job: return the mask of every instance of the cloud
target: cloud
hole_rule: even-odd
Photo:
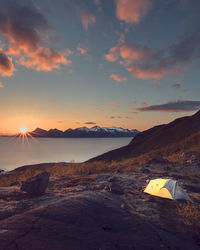
[[[181,85],[179,84],[173,84],[170,86],[174,89],[180,89],[181,87]]]
[[[99,12],[103,11],[102,10],[102,8],[100,0],[94,0],[94,3],[97,7]]]
[[[110,116],[107,118],[112,119],[122,119],[124,117],[120,116]]]
[[[94,25],[96,21],[96,17],[91,13],[87,11],[82,11],[81,15],[81,19],[83,27],[87,30],[89,26],[90,25]]]
[[[109,53],[104,56],[106,60],[110,62],[114,62],[118,60],[119,56],[120,47],[118,46],[114,46],[116,47],[111,48],[109,52]]]
[[[114,102],[110,102],[107,104],[113,107],[120,107],[120,104],[118,104]]]
[[[120,76],[116,74],[111,74],[110,77],[111,78],[116,81],[119,82],[125,81],[128,79],[124,76]]]
[[[130,106],[130,108],[134,114],[136,111],[136,114],[138,109],[134,106]]]
[[[125,67],[126,70],[131,73],[132,77],[134,77],[140,79],[161,79],[164,75],[168,73],[167,68],[167,63],[165,59],[161,57],[161,53],[158,51],[154,51],[146,46],[136,45],[131,45],[127,43],[123,43],[125,44],[120,44],[114,47],[109,50],[109,53],[104,56],[107,61],[112,62],[116,62],[119,58],[119,64],[120,64]]]
[[[155,90],[159,91],[161,87],[158,85],[156,85],[154,86]]]
[[[68,50],[64,52],[57,51],[49,48],[45,48],[41,47],[42,48],[38,48],[36,52],[30,53],[28,58],[23,56],[21,56],[17,62],[22,65],[28,67],[26,68],[31,68],[37,71],[51,71],[54,69],[60,69],[60,66],[61,64],[66,65],[71,65],[72,61],[67,59],[66,56],[67,55],[71,54],[72,52]]]
[[[78,45],[77,50],[78,51],[79,51],[81,55],[83,55],[87,54],[88,50],[88,48],[84,48],[80,45]]]
[[[12,58],[8,57],[4,52],[0,51],[0,74],[3,76],[12,76],[15,70],[15,68],[12,62]]]
[[[97,123],[93,122],[86,122],[83,124],[90,125],[95,125]]]
[[[146,108],[148,106],[146,102],[142,102],[141,104],[143,108]]]
[[[110,49],[109,53],[105,55],[105,59],[108,61],[113,62],[117,61],[120,56],[124,61],[125,59],[125,63],[121,61],[121,64],[126,64],[132,61],[140,61],[146,59],[150,57],[152,53],[150,49],[147,47],[141,46],[131,45],[127,43],[123,43],[123,44],[118,45]]]
[[[56,122],[58,123],[63,123],[65,121],[60,120],[58,121]]]
[[[174,74],[174,69],[185,68],[185,65],[187,65],[195,60],[200,60],[200,27],[199,27],[190,33],[186,34],[180,39],[174,43],[167,47],[163,49],[152,49],[146,46],[140,45],[132,45],[127,43],[119,44],[113,47],[109,51],[109,53],[104,56],[107,61],[112,62],[117,62],[124,67],[127,71],[131,73],[132,77],[145,80],[148,79],[162,79],[166,75],[170,73]]]
[[[0,88],[4,88],[4,86],[2,82],[0,82]]]
[[[192,32],[193,33],[187,34],[183,37],[185,38],[183,38],[170,46],[169,50],[171,57],[173,63],[178,62],[185,62],[190,61],[194,59],[199,59],[200,57],[200,27],[199,27]]]
[[[145,65],[134,65],[126,68],[131,74],[134,77],[140,79],[145,79],[143,80],[150,79],[160,79],[165,75],[168,73],[167,68],[165,66],[153,65],[143,64]]]
[[[44,46],[44,42],[48,41],[49,34],[53,31],[44,15],[41,13],[40,9],[36,7],[32,1],[24,1],[26,0],[19,1],[5,0],[1,0],[0,21],[0,34],[4,36],[6,43],[5,41],[4,48],[5,46],[4,53],[8,56],[13,56],[17,58],[17,63],[29,68],[31,68],[40,71],[50,71],[54,69],[59,69],[61,65],[70,65],[71,61],[66,58],[71,53],[66,53],[66,50],[62,51],[57,50],[52,48],[48,48]],[[12,75],[14,70],[14,66],[10,66],[8,71],[8,75]],[[12,63],[11,58],[9,58],[11,64]]]
[[[135,24],[139,23],[142,18],[146,15],[151,8],[152,6],[152,1],[150,0],[116,0],[116,15],[118,19],[127,23],[131,24]]]
[[[164,104],[148,106],[146,107],[138,108],[138,111],[150,111],[167,112],[179,112],[194,111],[200,109],[200,101],[196,101],[184,100],[185,101],[181,101],[169,102]]]

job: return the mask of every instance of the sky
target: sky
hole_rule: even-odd
[[[200,81],[200,0],[73,0],[61,0],[57,1],[49,0],[0,0],[0,133],[6,134],[19,132],[20,127],[25,126],[30,131],[38,127],[45,129],[56,128],[62,130],[84,126],[91,127],[96,125],[105,127],[112,126],[135,129],[142,131],[156,125],[170,122],[176,118],[193,114],[200,109]]]

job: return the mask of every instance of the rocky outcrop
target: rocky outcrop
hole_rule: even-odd
[[[125,250],[132,249],[199,249],[200,245],[199,204],[200,199],[199,186],[199,168],[192,167],[187,171],[194,173],[195,178],[185,173],[187,169],[182,166],[173,165],[168,169],[173,172],[167,174],[176,174],[176,170],[182,178],[179,184],[184,186],[194,203],[178,202],[149,195],[142,192],[142,188],[146,179],[149,175],[141,172],[140,168],[134,172],[121,174],[117,173],[80,174],[68,175],[60,177],[56,176],[50,179],[46,193],[40,196],[33,196],[20,190],[19,186],[0,187],[0,250],[7,250],[36,250],[45,249],[52,250],[56,249],[83,250],[81,249],[94,250],[106,249],[110,250],[121,249]],[[165,165],[161,169],[157,164],[149,166],[150,175],[155,178],[162,176],[165,170]],[[192,179],[198,181],[195,186],[190,184]]]
[[[30,194],[36,195],[40,195],[45,193],[49,180],[49,178],[50,174],[46,172],[42,172],[44,173],[38,174],[38,175],[28,179],[24,182],[22,183],[21,190],[26,192]]]

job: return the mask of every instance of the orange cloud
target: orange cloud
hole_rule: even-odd
[[[88,48],[84,48],[79,45],[77,48],[77,49],[80,53],[80,54],[84,55],[87,54]]]
[[[114,62],[118,60],[119,56],[119,52],[120,48],[119,46],[114,46],[116,47],[111,48],[109,52],[109,53],[104,56],[106,60],[110,62]]]
[[[81,13],[81,19],[83,27],[87,30],[89,26],[90,25],[94,25],[96,21],[96,18],[92,13],[84,11]]]
[[[73,53],[69,50],[60,51],[50,48],[44,47],[43,44],[45,42],[44,39],[49,33],[52,29],[49,25],[44,15],[40,11],[33,3],[29,3],[25,1],[17,2],[13,5],[11,4],[7,4],[7,0],[2,2],[1,15],[2,17],[0,21],[0,34],[6,38],[6,48],[4,52],[0,54],[0,73],[5,76],[11,76],[15,70],[12,60],[8,55],[17,57],[17,62],[25,67],[34,69],[38,71],[51,71],[54,69],[59,69],[61,65],[70,65],[71,61],[66,58]]]
[[[128,79],[124,76],[120,76],[116,74],[111,74],[110,77],[111,78],[116,81],[119,82],[125,81]]]
[[[4,52],[0,51],[0,74],[3,76],[12,76],[15,70],[15,68],[12,62],[12,58],[8,57]]]
[[[60,65],[62,64],[65,65],[69,65],[73,62],[72,61],[67,59],[65,56],[70,54],[69,50],[63,52],[54,50],[49,48],[40,47],[34,52],[32,52],[28,54],[28,58],[23,56],[21,56],[17,62],[18,63],[29,68],[36,69],[34,70],[41,71],[52,71],[52,69],[60,69]]]
[[[0,88],[4,88],[4,86],[2,82],[0,82]]]
[[[119,59],[121,58],[123,60],[119,60],[119,64],[125,67],[126,70],[130,72],[132,76],[141,79],[159,79],[163,77],[164,75],[168,73],[167,70],[168,63],[165,59],[160,56],[159,52],[151,50],[150,48],[143,46],[129,45],[131,44],[125,43],[124,44],[120,44],[110,49],[108,54],[105,55],[105,59],[110,62],[115,62]],[[120,79],[113,75],[109,76],[117,81],[117,78],[119,82],[121,80]]]
[[[146,15],[151,8],[152,6],[152,1],[150,0],[117,0],[116,3],[116,15],[118,19],[127,23],[131,24],[135,24],[139,23],[143,16],[144,17]]]
[[[149,49],[144,47],[145,48],[140,48],[132,45],[126,44],[124,44],[120,46],[120,56],[125,60],[138,61],[143,60],[148,57],[149,53],[150,55],[150,51]]]

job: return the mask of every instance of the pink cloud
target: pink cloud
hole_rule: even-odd
[[[94,25],[96,21],[96,17],[91,13],[86,11],[83,11],[81,14],[81,19],[83,27],[87,30],[89,26],[90,25]]]
[[[131,24],[135,24],[139,23],[143,16],[144,17],[146,15],[151,8],[152,6],[152,1],[150,0],[116,0],[116,15],[118,19],[127,23]]]
[[[111,78],[116,81],[119,82],[125,81],[128,79],[124,76],[120,76],[116,74],[111,74],[110,77]]]

